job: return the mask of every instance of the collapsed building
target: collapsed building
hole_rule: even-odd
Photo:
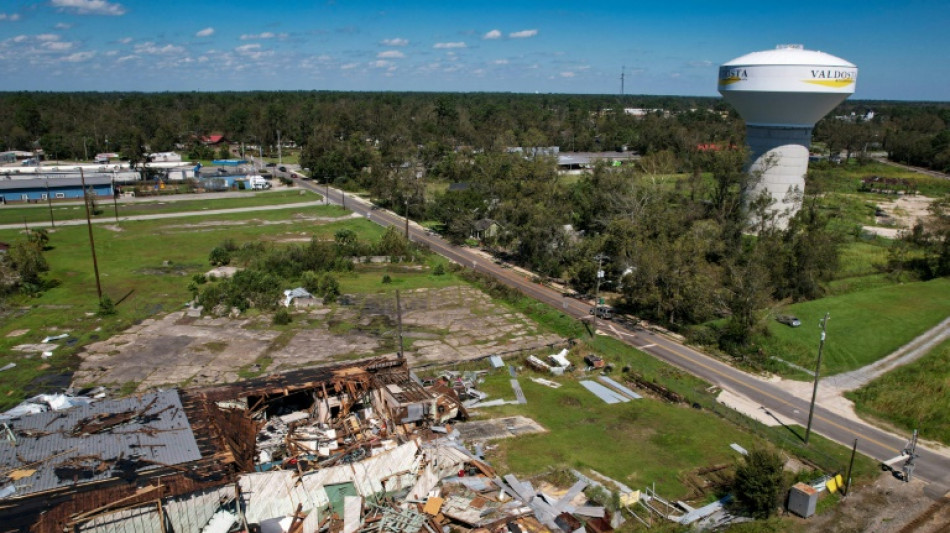
[[[413,379],[403,358],[375,358],[277,374],[234,384],[203,389],[163,390],[121,399],[106,399],[69,409],[13,417],[0,422],[0,531],[100,531],[94,525],[129,509],[151,508],[158,515],[170,516],[164,505],[193,508],[195,497],[218,509],[218,500],[240,501],[240,476],[255,472],[321,472],[337,465],[348,465],[399,449],[412,439],[416,430],[465,416],[465,410],[450,388],[439,385],[427,388]],[[155,531],[200,531],[183,525],[170,529],[163,521]]]

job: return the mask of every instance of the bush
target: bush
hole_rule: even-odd
[[[383,284],[388,284],[392,283],[392,281],[391,277],[387,274],[383,276],[382,281]]]
[[[784,462],[778,452],[759,448],[752,448],[737,467],[733,484],[733,489],[737,502],[756,518],[767,518],[774,512],[780,501],[780,497],[785,488]]]
[[[229,264],[231,260],[230,253],[227,249],[219,246],[214,248],[211,252],[209,256],[209,261],[212,266],[221,266]]]
[[[98,316],[108,316],[116,314],[116,308],[114,303],[108,295],[103,295],[99,303],[98,310]]]
[[[445,273],[445,269],[443,264],[439,262],[433,270],[433,274],[439,276],[444,275]]]
[[[287,308],[282,307],[278,309],[273,318],[273,325],[286,325],[292,323],[292,317],[290,313]]]

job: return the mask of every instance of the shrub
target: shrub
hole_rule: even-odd
[[[103,295],[99,303],[98,310],[98,316],[107,316],[116,314],[116,308],[114,303],[108,295]]]
[[[445,273],[445,269],[443,264],[439,262],[433,270],[433,274],[439,276],[444,275]]]
[[[292,317],[290,313],[287,308],[282,307],[278,309],[273,318],[273,325],[286,325],[292,323]]]
[[[785,482],[782,458],[776,451],[759,448],[752,448],[737,467],[733,484],[733,490],[738,503],[744,507],[751,515],[757,518],[767,518],[774,512],[779,503],[780,496],[785,488]]]
[[[392,281],[391,277],[387,274],[383,276],[382,281],[383,284],[388,284],[392,283]]]
[[[231,259],[230,254],[227,249],[219,246],[214,248],[211,252],[209,256],[209,261],[212,266],[221,266],[229,264]]]

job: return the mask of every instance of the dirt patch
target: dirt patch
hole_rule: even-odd
[[[22,336],[30,331],[29,329],[18,329],[10,332],[5,335],[9,338]]]
[[[907,195],[899,197],[895,200],[878,202],[879,215],[875,217],[876,226],[863,226],[864,231],[887,238],[897,238],[902,231],[911,229],[918,220],[923,220],[925,225],[930,216],[928,208],[934,199],[921,195]]]
[[[117,225],[103,225],[99,227],[101,227],[114,232],[122,232],[125,230],[124,229]]]
[[[395,297],[390,294],[350,296],[348,305],[326,307],[317,305],[294,313],[295,328],[282,333],[272,329],[270,316],[237,319],[187,316],[185,311],[177,311],[160,318],[147,320],[110,339],[89,345],[79,356],[83,361],[74,375],[74,385],[138,383],[140,391],[163,386],[217,384],[237,381],[241,368],[249,368],[263,356],[272,360],[266,371],[278,371],[348,359],[395,353],[398,349]],[[517,351],[538,350],[562,340],[556,335],[543,333],[526,317],[494,303],[489,296],[471,287],[460,286],[438,289],[418,289],[401,293],[404,336],[412,341],[404,352],[411,364],[458,361]]]
[[[936,503],[924,493],[926,485],[920,482],[905,483],[888,474],[882,473],[871,485],[853,490],[851,495],[841,501],[829,512],[801,521],[808,531],[827,531],[865,533],[894,533],[908,531],[927,533],[946,531],[947,522],[934,521],[942,516],[945,520],[950,514],[945,503],[943,509],[931,507]],[[924,517],[918,523],[918,517]]]

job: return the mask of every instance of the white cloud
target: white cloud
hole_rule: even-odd
[[[145,42],[147,43],[142,43],[135,46],[135,51],[138,53],[142,53],[156,55],[162,55],[185,52],[183,47],[182,47],[169,44],[164,46],[158,46],[151,42]]]
[[[125,7],[118,3],[113,3],[103,0],[51,0],[51,5],[55,7],[82,15],[97,15],[120,16],[126,13]]]
[[[95,56],[95,51],[85,51],[83,52],[78,52],[65,57],[61,58],[61,61],[68,62],[79,62],[86,61],[90,59]]]
[[[13,41],[11,42],[20,43],[25,42],[30,38],[26,35],[19,35],[9,39]]]
[[[136,59],[139,57],[136,55],[127,55],[116,59],[116,63],[123,63],[132,60]]]
[[[528,38],[536,36],[538,34],[538,30],[534,29],[529,30],[524,30],[516,32],[510,33],[509,36],[511,38]]]
[[[198,37],[207,37],[212,36],[215,32],[214,28],[213,27],[209,27],[196,32],[195,36]]]
[[[373,67],[380,68],[387,67],[391,65],[391,61],[382,60],[378,60],[376,61],[368,63]]]
[[[40,41],[46,42],[47,41],[55,41],[59,40],[59,36],[55,34],[39,34],[35,36],[37,40]]]
[[[240,53],[246,53],[255,51],[260,50],[261,46],[260,44],[249,44],[236,47],[235,50]]]
[[[501,38],[502,34],[500,30],[496,29],[494,29],[484,34],[482,38],[488,40],[497,39]]]
[[[130,37],[124,37],[126,38],[119,39],[118,42],[122,44],[128,44],[134,40]]]
[[[404,58],[405,54],[397,50],[387,50],[377,54],[377,58],[382,59]]]
[[[240,37],[241,40],[247,40],[270,39],[275,38],[277,35],[271,32],[263,32],[259,34],[242,34]],[[281,34],[285,36],[287,34]]]
[[[571,78],[575,77],[575,73],[570,71],[560,72],[560,76],[564,78]]]
[[[105,52],[104,53],[103,55],[111,57],[114,56],[118,55],[118,51],[116,50],[109,50]]]
[[[359,63],[348,63],[340,66],[341,71],[342,70],[349,70],[355,68],[359,66]]]
[[[72,24],[69,24],[61,22],[55,25],[55,28],[61,30],[70,29],[72,26]]]
[[[434,44],[434,48],[439,49],[448,49],[465,48],[467,47],[465,42],[442,42]]]
[[[73,43],[69,42],[52,41],[48,42],[43,42],[42,46],[44,49],[52,51],[64,51],[69,50],[73,47]]]
[[[6,14],[8,13],[0,13],[0,21],[6,20],[11,22],[20,20],[20,15],[16,13]]]
[[[385,39],[380,42],[381,45],[388,46],[406,46],[409,44],[409,40],[402,38],[393,38],[391,39]]]
[[[510,62],[506,59],[499,59],[493,61],[493,64],[500,65],[505,65],[509,63]]]

